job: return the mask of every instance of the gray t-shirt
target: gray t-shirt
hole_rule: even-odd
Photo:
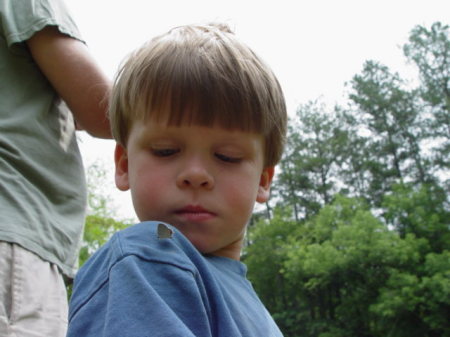
[[[0,0],[0,240],[16,243],[35,253],[45,260],[57,264],[64,274],[70,276],[74,274],[84,221],[86,205],[86,190],[83,166],[78,148],[72,115],[41,72],[31,56],[25,42],[35,33],[50,25],[58,27],[59,31],[74,38],[81,40],[80,33],[63,3],[58,0]]]

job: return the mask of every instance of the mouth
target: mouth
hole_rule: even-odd
[[[175,211],[175,215],[176,214],[185,220],[189,221],[190,222],[200,222],[208,220],[213,218],[217,215],[216,214],[200,206],[193,205],[189,205],[187,206],[182,208]]]

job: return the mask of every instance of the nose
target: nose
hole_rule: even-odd
[[[206,167],[197,161],[192,161],[194,162],[187,163],[182,169],[177,178],[177,184],[179,188],[196,188],[211,189],[214,185],[214,180],[212,175]]]

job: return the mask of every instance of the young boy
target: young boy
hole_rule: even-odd
[[[268,199],[275,166],[280,158],[284,142],[287,116],[282,90],[271,70],[224,25],[182,26],[152,40],[131,56],[120,71],[111,98],[110,119],[117,145],[115,150],[116,184],[120,190],[131,190],[135,211],[142,222],[118,233],[89,260],[77,275],[70,307],[68,336],[168,336],[221,336],[225,337],[250,336],[282,336],[280,331],[246,279],[246,267],[239,261],[247,224],[255,202],[265,203]]]

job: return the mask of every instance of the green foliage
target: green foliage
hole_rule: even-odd
[[[443,135],[448,138],[450,134],[449,130],[450,122],[448,113],[450,110],[450,93],[449,89],[450,85],[450,44],[449,33],[450,27],[439,22],[436,22],[428,29],[422,26],[416,26],[411,32],[408,43],[403,48],[405,56],[418,67],[422,84],[421,90],[420,90],[422,98],[432,106],[437,108],[436,122],[442,122],[442,126]]]
[[[85,226],[83,240],[79,255],[79,262],[80,266],[84,264],[89,257],[104,244],[105,244],[114,233],[129,226],[129,223],[127,223],[115,220],[113,218],[109,218],[93,214],[87,216]]]
[[[385,285],[381,288],[378,300],[369,309],[380,319],[377,328],[379,335],[387,331],[398,336],[450,336],[450,329],[448,319],[450,312],[450,254],[447,250],[440,254],[432,253],[426,255],[422,269],[418,266],[416,270],[412,272],[395,270],[391,274]]]
[[[363,203],[354,199],[349,199],[338,197],[333,204],[324,207],[315,218],[307,223],[307,237],[301,237],[300,241],[305,243],[298,249],[292,246],[288,251],[288,259],[285,265],[291,279],[301,281],[310,312],[310,319],[317,319],[323,323],[321,330],[316,332],[330,332],[329,327],[342,328],[350,335],[358,335],[358,331],[369,333],[371,324],[374,319],[368,310],[368,306],[376,299],[380,282],[385,280],[390,268],[403,265],[418,259],[414,252],[414,248],[402,241],[397,234],[386,229],[381,222],[374,217]]]
[[[445,320],[450,309],[449,294],[450,285],[449,252],[432,253],[428,238],[420,238],[409,232],[402,236],[397,232],[390,229],[381,220],[374,216],[365,203],[360,200],[338,196],[332,203],[323,207],[317,215],[301,223],[290,220],[291,212],[276,210],[273,221],[260,221],[250,228],[251,245],[246,248],[245,261],[249,267],[249,278],[287,336],[383,336],[387,335],[398,336],[432,336],[447,333]]]
[[[114,210],[115,208],[111,199],[108,195],[105,189],[107,185],[107,172],[105,166],[99,163],[95,163],[87,168],[88,202],[88,214],[86,218],[83,239],[79,257],[80,266],[97,250],[117,231],[125,228],[131,224],[132,219],[115,220],[117,217]]]
[[[272,219],[258,219],[249,228],[249,244],[245,250],[244,259],[249,268],[249,278],[286,336],[329,337],[347,336],[364,337],[438,337],[450,337],[448,321],[450,314],[450,208],[448,196],[449,110],[450,35],[448,26],[436,23],[429,29],[417,25],[411,32],[409,42],[404,47],[405,56],[418,67],[420,78],[419,87],[413,88],[396,73],[376,61],[366,61],[361,73],[354,76],[350,84],[349,104],[346,108],[336,107],[330,112],[318,101],[300,105],[295,118],[291,119],[286,153],[281,164],[281,172],[277,178]]]
[[[82,242],[79,253],[79,266],[81,267],[93,253],[109,240],[110,237],[117,231],[125,228],[132,223],[132,219],[117,220],[113,218],[117,218],[114,211],[115,208],[111,199],[108,195],[104,188],[107,180],[106,170],[103,164],[96,163],[87,168],[88,202],[88,214],[86,218]],[[68,284],[67,288],[69,299],[71,295],[72,284]]]
[[[409,43],[404,46],[404,53],[408,60],[416,65],[419,71],[421,85],[418,90],[423,101],[422,109],[427,112],[430,117],[427,122],[429,127],[429,136],[433,137],[437,145],[434,146],[434,161],[435,165],[448,170],[450,166],[450,84],[450,27],[439,22],[436,22],[428,29],[422,26],[416,26],[411,32],[409,39]]]
[[[356,127],[366,130],[365,145],[369,151],[364,152],[366,163],[364,167],[368,172],[370,181],[369,192],[377,205],[382,198],[383,194],[390,190],[392,185],[410,180],[421,183],[430,180],[428,169],[429,161],[421,147],[427,133],[423,126],[425,117],[421,112],[416,97],[416,90],[409,91],[405,88],[405,84],[398,74],[392,74],[387,67],[373,61],[367,61],[361,74],[355,75],[351,83],[353,91],[350,95],[350,99],[354,103]]]
[[[291,118],[288,130],[287,146],[284,157],[280,165],[281,169],[278,181],[275,187],[278,196],[282,197],[283,203],[292,207],[297,221],[301,216],[308,217],[314,214],[325,204],[330,202],[333,194],[339,190],[336,183],[337,169],[346,156],[344,149],[346,145],[348,135],[342,126],[342,120],[338,111],[332,112],[324,112],[325,106],[320,100],[300,106],[297,111],[296,118]]]
[[[273,308],[277,308],[277,312],[285,316],[283,322],[289,325],[289,320],[295,323],[289,315],[295,314],[296,304],[288,295],[291,292],[287,290],[290,285],[286,283],[283,268],[284,261],[286,254],[283,247],[296,227],[296,222],[288,219],[291,212],[287,209],[284,210],[276,208],[271,222],[265,219],[261,219],[251,227],[248,234],[249,240],[249,244],[245,250],[242,258],[247,264],[252,266],[252,272],[250,276],[251,281],[266,295],[265,300],[266,304]],[[290,308],[285,313],[285,308]]]
[[[393,186],[392,191],[384,197],[383,205],[385,210],[384,217],[389,225],[394,228],[403,236],[409,233],[413,234],[418,237],[427,239],[432,251],[436,252],[440,252],[450,247],[450,214],[444,190],[436,185],[428,185],[415,186],[402,184]]]

